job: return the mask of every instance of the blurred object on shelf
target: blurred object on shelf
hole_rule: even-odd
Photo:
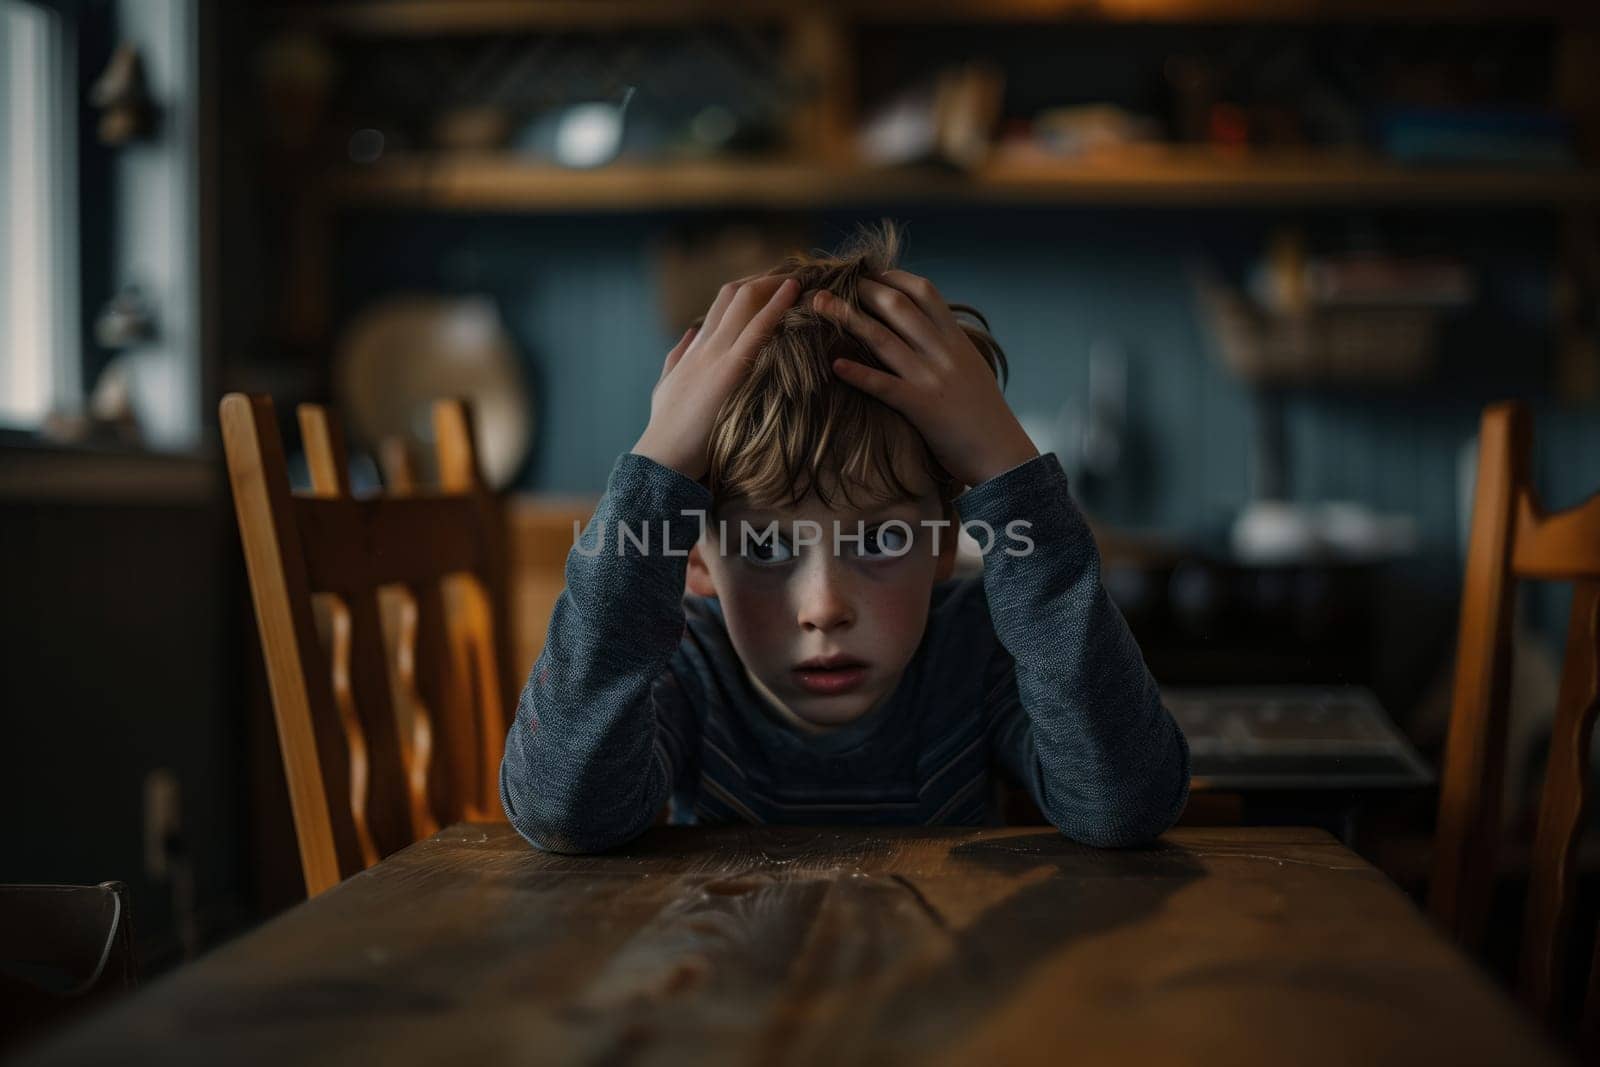
[[[676,26],[615,26],[603,30],[362,40],[343,36],[332,39],[339,66],[332,90],[314,97],[336,144],[346,144],[357,129],[381,133],[384,156],[419,150],[466,156],[499,153],[576,169],[598,168],[616,159],[649,161],[777,151],[793,110],[818,91],[785,66],[782,33],[775,27],[711,21]],[[324,91],[333,63],[306,41],[279,38],[265,49],[263,59],[291,104],[299,101],[306,84]],[[377,159],[371,151],[351,151],[351,158],[363,163]]]
[[[1441,256],[1399,256],[1368,249],[1338,254],[1309,255],[1302,232],[1288,227],[1274,233],[1266,254],[1252,271],[1248,287],[1250,295],[1260,306],[1277,313],[1300,314],[1314,307],[1357,306],[1386,306],[1458,308],[1471,304],[1476,292],[1476,279],[1466,264],[1457,259]]]
[[[1230,542],[1234,557],[1247,564],[1272,565],[1313,562],[1322,560],[1379,561],[1409,554],[1415,550],[1418,540],[1417,521],[1410,515],[1376,513],[1362,503],[1343,501],[1303,504],[1275,499],[1259,499],[1244,507],[1231,527]]]
[[[1314,559],[1317,554],[1317,537],[1313,519],[1307,508],[1277,499],[1260,499],[1252,502],[1242,510],[1233,523],[1230,538],[1234,556],[1248,563],[1283,563]]]
[[[899,94],[867,118],[857,135],[860,159],[872,166],[896,166],[939,161],[966,170],[977,168],[988,158],[1004,95],[1004,72],[988,63],[971,63],[941,70],[931,81],[923,82]]]
[[[1421,379],[1432,365],[1437,341],[1437,312],[1431,307],[1384,306],[1310,307],[1300,313],[1277,313],[1259,307],[1203,268],[1195,272],[1194,282],[1210,328],[1227,367],[1242,378],[1251,382],[1285,384],[1405,385]]]
[[[938,154],[945,161],[965,170],[971,170],[981,165],[988,157],[1004,96],[1005,74],[999,67],[984,63],[973,63],[940,72],[935,106]]]
[[[862,161],[870,165],[891,166],[912,164],[927,161],[935,156],[937,137],[933,84],[922,84],[903,92],[866,117],[858,134],[858,153]]]
[[[1226,56],[1173,55],[1162,64],[1172,133],[1180,142],[1209,144],[1218,149],[1238,153],[1252,147],[1303,148],[1310,145],[1349,146],[1363,141],[1363,120],[1350,91],[1328,75],[1301,39],[1268,32],[1246,37],[1240,47]]]
[[[1298,276],[1286,288],[1286,265],[1280,260],[1265,261],[1250,279],[1251,297],[1275,311],[1294,311],[1310,306],[1423,306],[1441,308],[1461,308],[1471,303],[1476,293],[1475,277],[1461,260],[1440,256],[1402,257],[1373,252],[1358,252],[1343,255],[1308,258],[1297,263]],[[1286,302],[1279,298],[1287,291],[1297,294],[1294,300]]]
[[[118,45],[106,67],[89,90],[89,102],[101,111],[97,134],[101,143],[110,146],[122,145],[149,135],[154,127],[155,110],[148,93],[141,54],[130,41]]]
[[[125,286],[113,296],[96,316],[94,330],[96,344],[107,349],[120,349],[153,341],[157,334],[156,311],[138,286],[130,284]]]
[[[188,444],[163,429],[174,424],[174,410],[183,395],[178,366],[169,355],[153,348],[135,347],[115,356],[100,370],[83,411],[59,410],[48,416],[40,432],[46,439],[67,443],[166,448]]]
[[[494,302],[489,297],[412,294],[388,297],[366,308],[347,328],[338,346],[334,372],[334,389],[359,442],[371,451],[390,436],[431,443],[433,405],[438,399],[459,397],[470,401],[485,482],[494,490],[508,487],[525,460],[533,438],[533,398],[519,358]]]
[[[566,109],[558,120],[555,131],[554,154],[557,161],[566,166],[581,169],[602,165],[614,159],[621,146],[627,107],[634,94],[634,87],[628,86],[624,91],[621,101],[616,103],[603,101],[581,103]]]
[[[1207,117],[1206,140],[1219,151],[1235,153],[1241,153],[1249,148],[1251,140],[1249,119],[1244,109],[1237,105],[1223,102],[1213,105]]]
[[[1381,111],[1376,117],[1381,150],[1391,158],[1405,163],[1449,165],[1490,164],[1523,167],[1568,167],[1576,165],[1571,126],[1565,117],[1554,112],[1504,107],[1500,108],[1397,108]]]
[[[511,117],[503,108],[487,104],[476,104],[453,108],[445,111],[435,118],[432,127],[432,143],[446,151],[472,152],[488,152],[502,147],[508,139],[511,128]]]
[[[1121,148],[1128,145],[1159,142],[1161,133],[1159,124],[1147,117],[1110,104],[1094,104],[1081,106],[1052,108],[1038,113],[1031,122],[1031,139],[1049,154],[1060,157],[1091,155]]]
[[[1252,382],[1307,384],[1321,382],[1397,384],[1418,380],[1426,372],[1433,356],[1440,312],[1467,306],[1475,297],[1476,279],[1464,262],[1441,256],[1410,257],[1365,250],[1335,255],[1309,255],[1301,232],[1289,228],[1274,235],[1266,254],[1251,274],[1247,299],[1205,267],[1195,271],[1195,284],[1224,358],[1233,371]]]
[[[807,230],[793,219],[775,219],[770,221],[712,224],[691,220],[663,238],[653,250],[665,331],[675,338],[708,309],[722,285],[730,281],[764,272],[778,265],[785,257],[807,247]]]

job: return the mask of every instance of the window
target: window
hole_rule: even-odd
[[[0,280],[0,425],[35,426],[52,410],[74,409],[81,398],[78,311],[79,280],[76,247],[76,201],[74,72],[64,22],[57,12],[25,0],[0,0],[0,187],[0,234],[4,257]]]

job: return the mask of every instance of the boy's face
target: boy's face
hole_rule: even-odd
[[[957,532],[954,524],[938,529],[938,555],[933,552],[934,529],[920,524],[944,518],[931,478],[907,464],[896,471],[917,497],[873,503],[859,491],[854,506],[830,490],[836,511],[824,506],[814,491],[795,507],[755,508],[741,497],[719,502],[715,519],[726,523],[726,549],[719,544],[719,522],[713,521],[689,560],[689,591],[719,599],[733,645],[756,689],[783,718],[802,730],[818,732],[850,722],[872,710],[893,691],[925,632],[933,584],[949,575],[954,562]],[[756,540],[776,520],[778,539]],[[844,661],[842,665],[807,666],[817,659]],[[859,520],[866,535],[861,545],[853,540]],[[888,496],[883,487],[875,487],[874,501]],[[882,524],[897,519],[906,525],[880,529]],[[835,522],[840,534],[839,552],[834,553]]]

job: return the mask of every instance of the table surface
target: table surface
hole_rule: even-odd
[[[1092,850],[1043,829],[656,828],[629,847],[602,856],[545,856],[504,825],[459,824],[418,843],[126,1000],[31,1055],[33,1063],[453,1063],[922,1064],[1099,1063],[1498,1064],[1558,1062],[1527,1020],[1375,870],[1322,832],[1292,828],[1177,829],[1148,850]]]

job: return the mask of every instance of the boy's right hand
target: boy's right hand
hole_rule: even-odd
[[[668,354],[660,378],[652,393],[650,418],[645,431],[631,451],[665,465],[697,481],[705,476],[709,463],[709,440],[715,417],[798,294],[798,284],[786,275],[765,275],[724,284],[699,328],[691,327]]]

